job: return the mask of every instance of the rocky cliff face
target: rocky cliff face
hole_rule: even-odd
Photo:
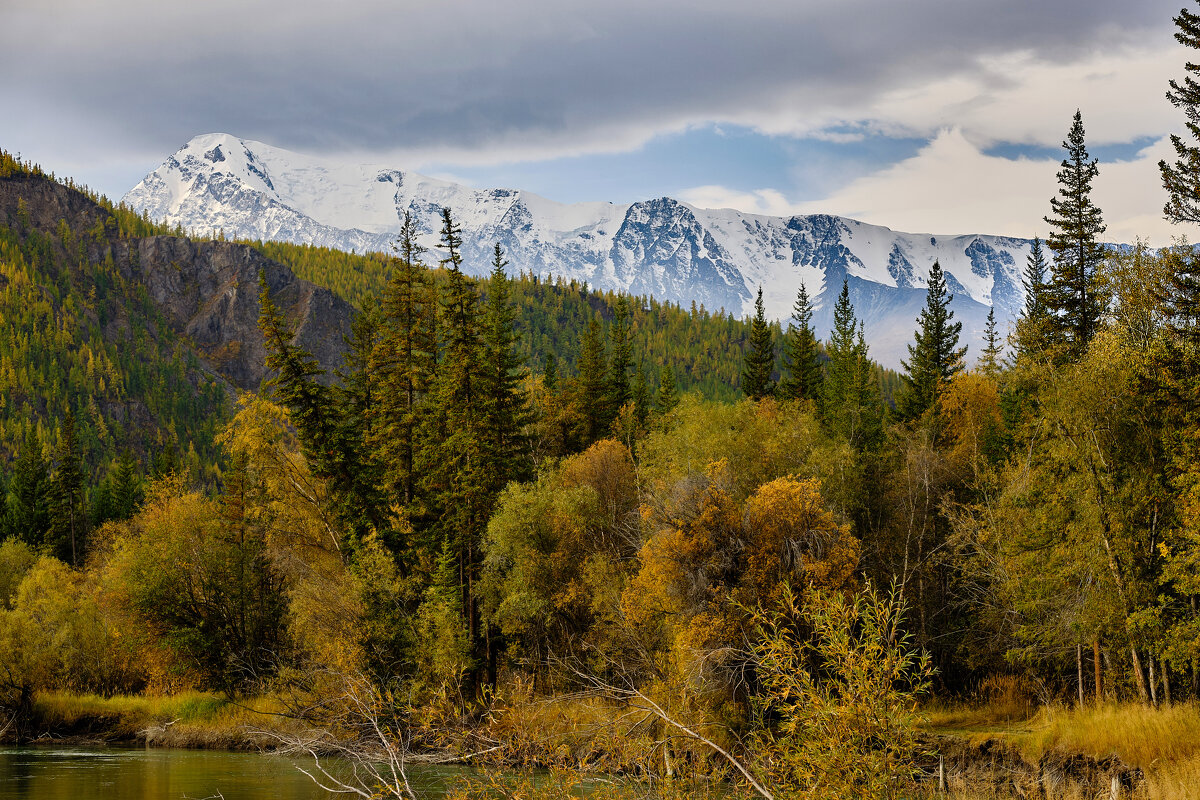
[[[45,179],[20,176],[0,180],[0,221],[17,230],[26,225],[53,237],[62,220],[75,232],[90,231],[85,239],[91,260],[102,261],[108,256],[124,279],[142,285],[167,324],[189,342],[209,368],[240,390],[257,390],[267,376],[266,350],[258,328],[260,271],[265,277],[272,297],[295,331],[297,344],[311,351],[328,373],[340,365],[353,314],[352,307],[329,291],[296,277],[289,269],[269,259],[249,246],[219,241],[194,241],[177,236],[120,237],[106,210],[80,192]]]
[[[173,236],[157,236],[129,241],[131,261],[139,265],[140,278],[155,303],[172,323],[222,374],[240,388],[256,390],[267,376],[265,363],[267,352],[257,325],[259,313],[259,272],[263,272],[272,298],[292,325],[296,344],[312,353],[329,373],[340,366],[353,309],[329,291],[296,277],[289,269],[261,255],[251,247],[225,242],[197,242]]]

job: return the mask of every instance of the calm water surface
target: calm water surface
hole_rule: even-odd
[[[0,749],[0,800],[199,800],[223,797],[227,800],[326,800],[332,796],[317,788],[312,781],[297,770],[293,761],[258,754],[192,750],[34,747]],[[437,797],[462,769],[423,767],[409,775],[425,797]]]

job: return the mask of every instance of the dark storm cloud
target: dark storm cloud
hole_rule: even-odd
[[[364,0],[334,4],[214,2],[210,3],[50,0],[0,9],[0,96],[6,109],[24,109],[25,117],[0,122],[0,137],[36,136],[49,143],[114,137],[127,152],[167,153],[197,133],[221,130],[291,148],[366,151],[437,146],[485,149],[523,141],[564,143],[642,135],[658,127],[704,120],[750,120],[761,110],[778,114],[791,97],[817,107],[975,69],[978,57],[1024,49],[1050,61],[1063,61],[1158,30],[1169,43],[1170,19],[1180,0],[1012,0],[872,0],[696,3],[452,2],[415,4]]]

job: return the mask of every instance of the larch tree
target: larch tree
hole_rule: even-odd
[[[1046,297],[1053,343],[1068,358],[1079,359],[1098,329],[1103,305],[1099,297],[1096,274],[1105,257],[1104,248],[1097,238],[1106,230],[1100,209],[1091,201],[1092,180],[1098,175],[1097,161],[1090,158],[1086,146],[1081,114],[1077,111],[1067,138],[1062,144],[1068,153],[1057,175],[1060,186],[1058,196],[1051,199],[1051,215],[1044,218],[1053,230],[1046,244],[1054,254],[1051,279]]]
[[[909,358],[902,363],[906,371],[903,377],[904,385],[897,403],[897,409],[906,419],[915,419],[936,406],[941,391],[954,375],[961,371],[967,348],[958,346],[962,323],[953,321],[954,313],[948,306],[954,297],[948,293],[944,273],[936,260],[929,272],[926,306],[920,314],[914,343],[908,346]]]
[[[758,400],[774,394],[775,387],[772,379],[775,368],[775,354],[772,333],[766,320],[761,286],[758,291],[755,307],[756,311],[752,324],[748,346],[744,359],[741,383],[744,394],[751,399]]]

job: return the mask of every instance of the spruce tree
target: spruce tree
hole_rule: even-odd
[[[438,372],[451,372],[441,381],[444,395],[438,399],[443,403],[450,403],[460,413],[473,408],[479,391],[478,376],[480,371],[481,341],[478,314],[479,299],[474,282],[461,271],[461,254],[462,236],[461,227],[452,220],[450,209],[444,208],[443,213],[443,226],[440,246],[446,253],[438,262],[446,272],[447,277],[441,309],[440,325],[443,330],[444,360]]]
[[[822,415],[827,427],[857,450],[865,450],[876,442],[881,431],[881,409],[877,385],[868,356],[863,330],[856,319],[854,309],[849,298],[848,282],[844,280],[842,289],[834,309],[834,326],[826,349],[829,357],[823,388]]]
[[[745,354],[741,385],[745,395],[754,400],[759,400],[774,393],[774,386],[772,378],[775,368],[775,355],[772,333],[765,317],[762,288],[759,287],[755,307],[755,316],[752,322],[748,348]]]
[[[1168,193],[1168,200],[1164,208],[1165,217],[1172,222],[1200,223],[1200,80],[1200,64],[1188,61],[1185,67],[1187,74],[1181,84],[1174,79],[1169,80],[1170,90],[1165,94],[1174,107],[1183,110],[1187,132],[1195,144],[1187,142],[1181,136],[1172,134],[1171,141],[1177,157],[1173,165],[1164,160],[1158,163],[1164,187]],[[1174,36],[1179,43],[1191,49],[1200,49],[1200,16],[1184,8],[1174,20],[1177,29]]]
[[[51,520],[50,543],[52,551],[64,561],[69,560],[72,565],[78,567],[84,554],[84,522],[83,503],[84,475],[74,413],[68,408],[59,431],[59,444],[55,451],[55,466],[50,483],[50,516]]]
[[[1046,265],[1041,240],[1036,237],[1032,241],[1024,275],[1022,281],[1025,293],[1025,301],[1021,315],[1017,322],[1015,334],[1015,350],[1018,358],[1042,357],[1047,349],[1050,323],[1046,300],[1047,289],[1046,282]]]
[[[382,400],[387,393],[376,360],[382,338],[382,312],[374,298],[367,298],[351,322],[351,335],[345,338],[344,364],[336,371],[340,384],[329,389],[333,423],[339,469],[342,474],[344,496],[340,498],[343,516],[354,526],[356,533],[364,532],[369,526],[381,531],[386,518],[383,509],[391,505],[382,488],[384,467],[377,450],[369,445],[377,441],[383,425]]]
[[[945,384],[963,368],[963,361],[967,347],[958,347],[962,324],[953,320],[953,311],[948,307],[954,296],[948,294],[944,273],[936,259],[929,273],[926,305],[917,320],[919,327],[915,334],[915,343],[908,346],[909,360],[901,362],[906,372],[902,375],[904,384],[897,402],[897,410],[903,418],[916,419],[935,406]]]
[[[484,359],[478,295],[473,282],[461,271],[461,231],[447,207],[444,211],[440,248],[445,252],[439,263],[447,271],[439,327],[443,333],[442,356],[431,391],[432,412],[423,418],[422,442],[417,461],[432,524],[429,533],[434,542],[448,542],[453,549],[457,566],[463,620],[475,665],[481,664],[485,646],[480,614],[479,591],[483,534],[494,503],[494,477],[488,472],[493,463],[487,458]],[[476,692],[480,686],[480,674],[476,668],[469,677]]]
[[[259,272],[260,314],[258,325],[268,352],[266,365],[273,374],[267,383],[281,403],[289,409],[291,422],[297,428],[309,462],[319,474],[331,474],[330,454],[334,431],[333,411],[326,386],[317,380],[325,374],[314,356],[293,342],[293,333],[272,299],[265,273]]]
[[[305,457],[314,474],[328,481],[335,511],[346,527],[349,541],[356,540],[371,527],[382,529],[386,507],[377,491],[378,475],[369,448],[364,447],[356,424],[357,416],[346,400],[345,390],[331,388],[319,380],[325,373],[311,353],[293,342],[292,332],[271,298],[265,275],[260,271],[260,315],[258,324],[268,351],[266,365],[274,373],[266,383],[289,412],[289,420],[296,427]],[[358,345],[357,368],[352,357],[351,369],[368,369],[369,341]],[[372,323],[367,329],[359,328],[358,335],[373,341],[375,328]]]
[[[1046,244],[1054,253],[1052,276],[1046,298],[1050,317],[1051,343],[1072,359],[1080,357],[1098,329],[1102,306],[1098,294],[1096,274],[1104,258],[1104,249],[1097,238],[1106,230],[1100,210],[1091,201],[1092,181],[1098,173],[1097,162],[1090,158],[1086,148],[1081,113],[1077,110],[1067,140],[1062,143],[1067,152],[1058,174],[1059,196],[1051,199],[1052,215],[1044,218],[1053,230]]]
[[[1000,355],[1002,351],[1002,346],[997,330],[993,306],[989,310],[984,336],[985,346],[981,355],[979,368],[982,373],[990,377],[996,377],[1000,371]]]
[[[819,400],[821,393],[822,373],[816,337],[811,323],[812,307],[805,286],[801,283],[793,311],[793,323],[789,325],[784,341],[784,376],[779,385],[780,396],[791,399]]]
[[[578,366],[578,405],[583,420],[585,445],[601,439],[607,432],[612,420],[608,398],[607,361],[604,336],[598,320],[593,314],[582,336]]]
[[[525,457],[526,445],[525,426],[529,421],[529,412],[521,386],[526,374],[524,360],[517,353],[518,336],[515,329],[516,311],[512,305],[510,283],[505,270],[507,263],[501,246],[497,243],[494,248],[493,269],[489,278],[485,311],[483,339],[485,367],[484,377],[485,429],[494,492],[498,493],[509,481],[527,479],[530,469]]]
[[[614,418],[624,404],[632,398],[629,372],[632,366],[632,342],[630,338],[630,312],[628,300],[624,295],[618,297],[614,305],[614,318],[610,328],[611,354],[608,371],[608,401],[610,413]]]
[[[417,242],[417,224],[409,211],[405,211],[392,263],[392,274],[385,290],[380,342],[374,358],[383,391],[379,403],[381,421],[370,444],[384,464],[384,484],[400,504],[409,505],[415,501],[414,462],[420,398],[432,380],[432,362],[437,342],[430,340],[425,320],[429,314],[436,315],[436,308],[429,308],[428,290],[431,283],[421,259],[426,249]]]
[[[1200,64],[1188,61],[1185,66],[1188,73],[1181,84],[1172,79],[1167,97],[1173,105],[1183,111],[1190,138],[1198,143],[1190,144],[1177,134],[1170,138],[1178,158],[1173,165],[1161,160],[1159,166],[1164,186],[1168,193],[1168,201],[1164,209],[1165,218],[1174,223],[1200,223],[1200,80]],[[1167,311],[1171,331],[1181,341],[1200,348],[1200,261],[1192,248],[1177,254],[1176,268],[1171,277]],[[1200,15],[1181,8],[1180,15],[1174,18],[1176,27],[1175,38],[1181,44],[1194,50],[1200,48]]]
[[[666,414],[677,406],[679,402],[679,396],[673,370],[668,366],[663,366],[660,375],[660,379],[655,401],[655,408],[659,414]]]
[[[115,519],[125,520],[131,518],[141,505],[143,498],[142,484],[139,466],[130,449],[125,448],[117,460],[110,474],[110,489]]]
[[[14,465],[8,488],[7,517],[6,527],[9,533],[33,547],[41,546],[46,537],[50,522],[50,478],[49,469],[43,454],[43,448],[35,429],[31,427]]]

